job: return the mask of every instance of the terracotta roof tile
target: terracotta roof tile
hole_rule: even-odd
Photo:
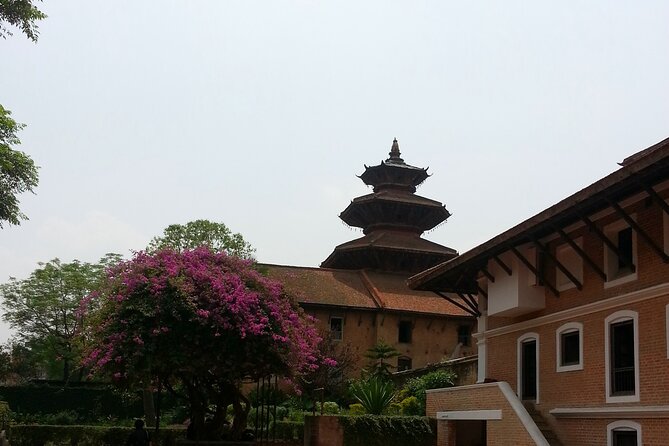
[[[268,271],[269,277],[283,282],[287,291],[296,298],[299,303],[342,306],[350,307],[376,309],[377,307],[362,279],[357,271],[276,265],[264,264]]]
[[[343,307],[360,308],[373,310],[380,307],[384,310],[457,316],[467,316],[469,315],[454,305],[430,292],[411,290],[405,285],[409,274],[403,274],[356,270],[347,270],[262,264],[270,277],[283,282],[286,289],[300,304],[329,305]]]

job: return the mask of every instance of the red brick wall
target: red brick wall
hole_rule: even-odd
[[[401,315],[397,313],[375,313],[367,311],[351,310],[341,310],[314,309],[308,308],[304,310],[316,318],[323,329],[329,329],[329,317],[335,316],[344,318],[343,337],[340,346],[348,345],[357,358],[356,364],[349,376],[358,377],[362,369],[367,365],[368,361],[363,355],[367,350],[375,345],[378,341],[382,340],[392,345],[403,355],[412,358],[412,368],[418,368],[449,358],[457,344],[458,326],[467,324],[473,325],[472,332],[476,332],[475,321],[433,316],[413,315]],[[412,339],[410,343],[398,343],[399,320],[413,321]],[[476,354],[476,341],[472,338],[469,346],[463,347],[460,356]],[[392,359],[392,365],[396,365],[397,359]]]
[[[454,410],[458,411],[500,409],[502,413],[502,420],[487,420],[487,446],[534,446],[535,444],[496,383],[477,385],[430,391],[427,395],[426,414],[430,417],[436,417],[437,412]],[[439,439],[443,442],[438,446],[456,446],[446,443],[441,435]],[[444,426],[443,421],[437,428]]]

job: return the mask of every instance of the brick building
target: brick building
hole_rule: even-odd
[[[406,164],[401,157],[398,141],[394,140],[388,159],[375,166],[366,167],[360,179],[374,189],[372,193],[355,198],[339,216],[346,224],[363,229],[363,237],[338,245],[319,268],[311,268],[277,265],[264,265],[270,277],[280,280],[308,313],[315,317],[340,347],[349,346],[358,359],[351,374],[356,377],[367,361],[362,355],[381,340],[395,347],[401,354],[393,365],[402,370],[420,367],[448,358],[473,354],[477,350],[469,338],[476,324],[472,312],[473,302],[462,302],[458,297],[447,300],[432,292],[410,290],[406,284],[408,276],[457,256],[455,250],[421,238],[422,233],[444,222],[451,215],[441,203],[415,194],[416,187],[429,177],[427,170]]]
[[[660,446],[669,444],[669,210],[669,138],[622,161],[620,169],[540,213],[454,259],[415,275],[408,282],[414,289],[456,293],[478,293],[479,312],[477,338],[479,362],[478,384],[429,392],[428,415],[439,417],[439,445],[632,445]]]

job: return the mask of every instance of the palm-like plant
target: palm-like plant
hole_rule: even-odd
[[[392,382],[376,377],[375,377],[355,383],[351,385],[351,390],[353,395],[365,409],[368,414],[381,415],[390,405],[395,395],[395,390]]]

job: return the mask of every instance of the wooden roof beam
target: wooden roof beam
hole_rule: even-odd
[[[469,314],[477,318],[480,314],[465,306],[453,299],[449,296],[439,291],[433,291],[434,293],[443,298],[464,311]]]
[[[557,297],[559,297],[559,291],[550,283],[546,279],[537,269],[534,265],[533,265],[513,246],[511,246],[510,249],[523,264],[534,274],[537,279],[541,280],[546,287]]]
[[[614,209],[626,222],[632,228],[661,259],[665,263],[669,263],[669,256],[665,253],[663,249],[659,247],[647,233],[639,226],[637,222],[633,219],[621,208],[619,204],[611,200],[607,199],[606,200]]]
[[[495,281],[495,277],[489,272],[485,266],[481,266],[480,269],[481,272],[487,277],[490,282],[494,283]]]
[[[565,233],[561,228],[557,227],[553,227],[557,234],[559,234],[562,239],[579,255],[590,268],[601,277],[604,282],[608,281],[607,280],[607,276],[605,272],[588,256],[586,252]]]
[[[512,271],[510,267],[505,264],[497,255],[495,255],[491,258],[510,276],[512,275]]]
[[[610,250],[616,255],[620,262],[626,266],[630,267],[631,272],[636,272],[636,267],[633,263],[628,261],[624,256],[622,256],[618,248],[587,216],[581,216],[582,221],[584,221],[590,230],[595,233]]]
[[[480,311],[479,311],[477,302],[469,295],[466,295],[462,293],[457,293],[460,298],[478,315],[480,315]]]
[[[644,188],[653,201],[654,201],[658,204],[665,214],[669,215],[669,204],[663,199],[659,195],[652,186],[642,182],[638,181]]]
[[[576,287],[580,291],[583,287],[582,283],[551,253],[543,244],[536,239],[532,237],[533,244],[555,263],[555,264]]]

